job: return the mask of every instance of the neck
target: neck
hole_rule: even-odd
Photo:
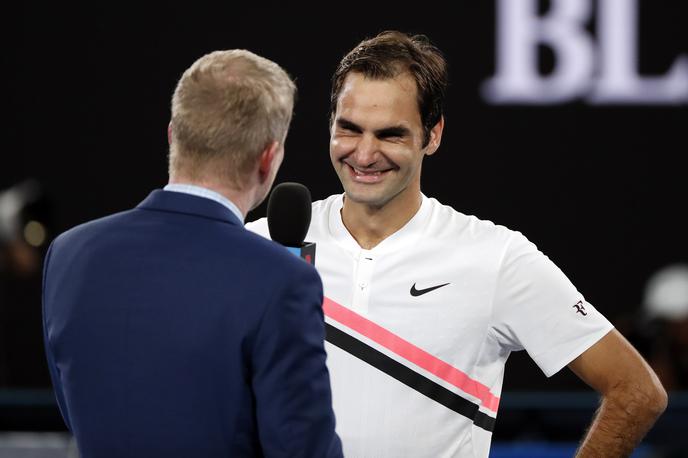
[[[192,179],[184,176],[177,175],[170,177],[169,184],[184,184],[202,187],[218,193],[228,199],[238,207],[244,218],[252,208],[254,199],[253,192],[240,189],[232,183],[225,183],[209,178],[196,178]]]
[[[341,214],[344,225],[360,246],[364,249],[372,249],[388,237],[396,232],[412,219],[419,209],[422,202],[422,197],[419,189],[404,191],[382,206],[373,206],[353,201],[345,197]]]

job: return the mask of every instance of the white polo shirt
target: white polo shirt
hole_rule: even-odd
[[[610,331],[613,326],[584,299],[564,274],[521,233],[463,214],[424,196],[419,211],[406,225],[371,250],[361,249],[340,220],[344,195],[335,195],[313,204],[312,222],[305,241],[316,243],[316,265],[324,284],[328,361],[338,433],[342,440],[345,456],[352,458],[487,457],[500,397],[505,364],[510,352],[525,349],[548,377],[557,372]],[[247,225],[248,229],[269,237],[265,218]]]

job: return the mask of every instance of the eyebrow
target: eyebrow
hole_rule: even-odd
[[[411,132],[407,127],[400,125],[378,129],[374,131],[375,136],[379,138],[396,137],[402,137],[409,136]],[[364,131],[360,126],[353,122],[344,118],[339,118],[336,122],[338,127],[355,132],[360,133]]]

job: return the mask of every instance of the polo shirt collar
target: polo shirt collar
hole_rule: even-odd
[[[349,232],[342,220],[341,211],[343,207],[344,194],[342,194],[335,199],[334,204],[330,207],[329,218],[329,229],[330,235],[334,238],[337,243],[348,251],[355,253],[362,251],[372,254],[380,254],[397,251],[417,242],[427,225],[431,210],[431,206],[429,200],[425,195],[421,194],[422,199],[420,207],[416,213],[407,223],[394,233],[383,240],[373,248],[369,250],[363,249]]]

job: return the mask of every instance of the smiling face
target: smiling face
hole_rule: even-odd
[[[431,131],[429,144],[423,148],[423,130],[418,106],[416,82],[409,74],[403,73],[394,78],[379,80],[367,78],[360,73],[352,72],[346,77],[339,96],[331,128],[330,157],[346,193],[347,200],[373,208],[381,208],[394,201],[406,205],[417,205],[420,192],[420,175],[423,156],[433,154],[439,145],[443,123],[439,122]]]

